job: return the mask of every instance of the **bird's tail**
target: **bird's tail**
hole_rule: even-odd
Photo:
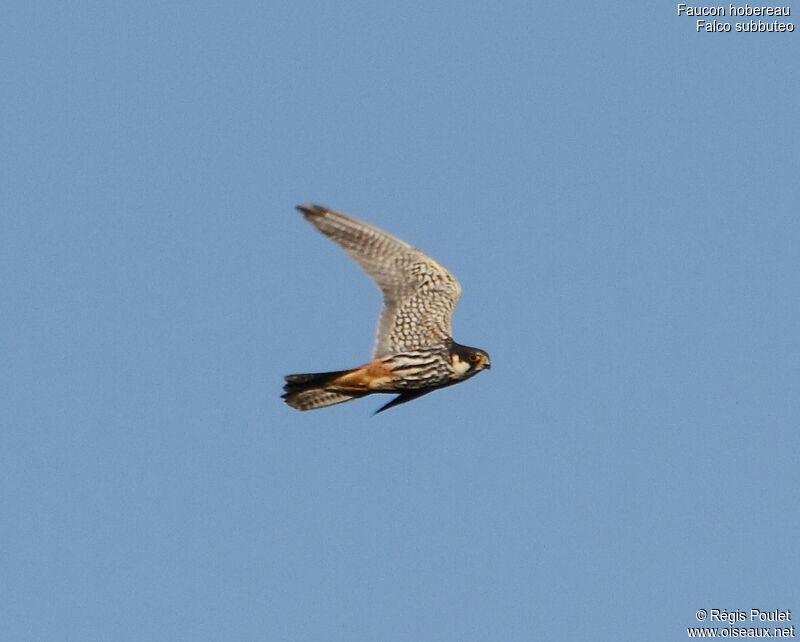
[[[326,407],[359,398],[369,393],[367,391],[345,390],[334,383],[338,378],[354,371],[348,370],[323,373],[287,375],[282,398],[292,407],[301,410],[308,410]]]

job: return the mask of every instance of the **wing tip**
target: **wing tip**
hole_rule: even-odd
[[[317,204],[309,203],[296,205],[296,209],[302,213],[307,217],[324,215],[325,213],[329,211],[329,208],[324,207]]]
[[[423,389],[419,390],[407,390],[402,392],[387,403],[374,412],[373,415],[374,416],[397,405],[405,403],[413,400],[432,391],[431,389]]]

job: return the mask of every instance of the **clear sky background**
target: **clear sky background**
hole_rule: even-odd
[[[699,609],[789,609],[800,620],[800,315],[799,34],[703,34],[669,2],[300,3],[8,3],[2,21],[0,114],[1,428],[0,638],[7,640],[680,640]],[[293,207],[307,201],[323,203],[375,223],[436,257],[459,278],[464,292],[454,318],[455,339],[489,351],[494,368],[469,381],[373,417],[383,395],[307,414],[288,408],[279,398],[284,373],[351,368],[369,359],[380,293],[347,255],[308,225]]]

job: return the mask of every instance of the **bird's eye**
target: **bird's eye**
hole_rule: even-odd
[[[470,357],[471,362],[473,363],[477,363],[479,362],[481,358],[479,353],[472,353]]]

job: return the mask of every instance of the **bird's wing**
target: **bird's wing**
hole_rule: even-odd
[[[403,352],[442,346],[451,336],[451,315],[462,291],[455,278],[435,260],[401,240],[374,226],[336,211],[316,205],[306,204],[298,207],[308,221],[324,234],[336,242],[355,259],[377,284],[383,293],[383,305],[379,321],[373,357],[382,357]]]

